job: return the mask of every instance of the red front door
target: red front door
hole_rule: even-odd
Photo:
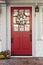
[[[23,56],[27,55],[30,55],[31,57],[32,53],[32,7],[11,7],[11,55],[25,55]]]

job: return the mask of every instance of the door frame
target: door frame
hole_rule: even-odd
[[[7,12],[7,15],[8,15],[8,13],[9,13],[9,19],[7,23],[9,27],[10,31],[9,30],[7,31],[9,36],[7,36],[8,42],[7,43],[8,43],[8,48],[11,51],[11,17],[10,16],[11,16],[11,13],[10,12],[11,12],[11,7],[17,7],[18,6],[18,7],[32,7],[32,56],[22,56],[22,57],[33,57],[36,53],[33,52],[35,51],[34,46],[36,45],[34,44],[35,40],[34,39],[35,39],[35,36],[33,36],[33,35],[35,35],[33,32],[34,32],[34,6],[31,5],[11,5],[8,8],[9,9],[9,12]],[[21,56],[11,56],[11,57],[21,57]],[[7,10],[8,11],[8,10]],[[8,18],[8,17],[7,18]],[[9,21],[10,21],[10,22]],[[10,42],[10,43],[9,43]]]

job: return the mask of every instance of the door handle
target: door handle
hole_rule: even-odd
[[[30,34],[30,41],[32,41],[32,34]]]
[[[15,42],[14,41],[13,37],[12,39],[11,37],[11,43]]]

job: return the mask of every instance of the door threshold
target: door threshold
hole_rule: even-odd
[[[34,56],[11,56],[12,59],[13,57],[16,58],[16,57],[21,58],[25,58],[32,57]]]

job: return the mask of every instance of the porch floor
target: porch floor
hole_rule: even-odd
[[[28,57],[30,58],[16,58],[4,59],[0,59],[0,65],[43,65],[43,58],[36,57],[38,58],[32,57]]]

